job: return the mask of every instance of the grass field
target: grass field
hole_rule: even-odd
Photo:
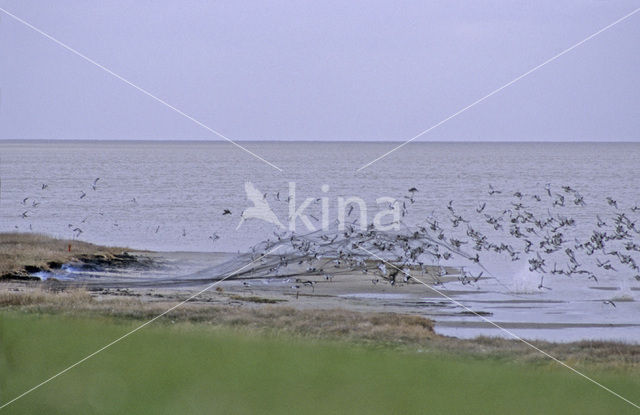
[[[137,414],[212,413],[370,414],[377,413],[525,414],[556,413],[604,414],[638,413],[637,409],[563,368],[551,363],[507,363],[489,358],[466,358],[452,355],[403,351],[386,347],[362,346],[341,342],[249,333],[245,331],[215,328],[199,323],[184,322],[171,324],[170,320],[163,320],[143,329],[0,411],[9,414],[42,414],[133,413]],[[0,315],[0,402],[4,403],[131,329],[140,323],[130,320],[102,317],[82,317],[3,311]],[[581,367],[590,376],[635,402],[640,401],[640,372],[624,369],[593,369]]]

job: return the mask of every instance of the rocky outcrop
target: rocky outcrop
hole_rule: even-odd
[[[153,260],[147,257],[132,255],[127,252],[124,252],[120,254],[106,254],[84,255],[78,257],[76,261],[73,261],[69,264],[79,269],[88,270],[121,269],[121,268],[140,269],[147,269],[153,266]]]
[[[55,261],[50,261],[41,266],[37,265],[25,265],[22,270],[14,271],[0,275],[0,280],[27,281],[40,281],[39,277],[35,275],[39,272],[47,272],[60,269],[65,265],[71,266],[77,269],[91,271],[98,271],[112,269],[122,269],[126,268],[133,269],[148,269],[154,266],[154,260],[148,257],[133,255],[127,252],[117,253],[119,254],[102,253],[87,255],[81,255],[72,259],[66,263]]]
[[[0,281],[4,280],[13,281],[40,281],[39,277],[33,275],[25,270],[17,271],[7,273],[0,276]]]

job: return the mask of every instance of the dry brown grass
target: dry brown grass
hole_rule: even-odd
[[[82,307],[88,306],[93,300],[90,294],[85,289],[79,289],[67,290],[57,293],[52,292],[42,288],[35,288],[35,289],[11,291],[0,291],[0,307],[21,307],[37,305],[40,306],[48,306],[53,308]]]
[[[337,309],[302,310],[278,304],[256,304],[248,306],[213,305],[209,303],[187,303],[168,314],[157,322],[188,321],[208,327],[224,327],[255,333],[283,334],[306,337],[338,340],[405,348],[409,350],[494,358],[516,362],[549,362],[548,358],[519,341],[484,337],[471,340],[463,340],[441,336],[434,333],[432,321],[424,317],[391,313],[369,313]],[[133,319],[143,321],[154,317],[175,305],[175,301],[146,301],[137,297],[121,296],[94,297],[87,291],[80,289],[52,292],[41,284],[0,285],[0,311],[7,310],[89,316],[94,315]],[[535,341],[534,345],[572,366],[579,366],[584,364],[637,370],[640,365],[640,347],[621,343],[586,341],[570,343],[552,343]]]
[[[530,343],[552,356],[573,367],[579,367],[585,364],[601,366],[611,368],[631,369],[636,370],[640,365],[640,347],[624,343],[604,341],[582,341],[567,343],[556,343],[540,341],[531,341]],[[520,362],[549,362],[550,359],[531,347],[517,340],[487,337],[479,337],[472,340],[461,341],[456,339],[446,339],[451,345],[448,349],[456,353],[486,356]]]
[[[234,295],[231,295],[229,298],[233,300],[242,301],[261,304],[275,304],[287,301],[286,300],[261,297],[257,296]]]
[[[170,320],[187,321],[254,331],[259,330],[288,333],[314,337],[325,337],[354,340],[369,340],[378,342],[411,343],[419,342],[435,337],[431,320],[422,317],[387,313],[365,313],[343,310],[299,310],[289,307],[272,304],[249,307],[187,303],[171,312],[166,318]],[[41,285],[7,289],[0,288],[0,309],[15,309],[34,312],[105,315],[142,320],[153,318],[173,306],[176,302],[160,301],[151,302],[132,297],[107,297],[103,299],[94,298],[85,290],[77,289],[54,292],[48,290]]]
[[[28,276],[27,270],[31,267],[46,270],[74,260],[82,256],[93,256],[102,255],[106,257],[121,253],[126,250],[122,248],[113,248],[103,247],[81,241],[57,239],[42,234],[22,233],[0,233],[0,277],[9,274]],[[67,250],[71,243],[71,253]]]

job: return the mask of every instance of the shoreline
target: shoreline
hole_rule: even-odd
[[[124,248],[107,248],[75,241],[83,250],[70,256],[81,271],[71,270],[84,277],[82,281],[64,281],[54,277],[43,281],[29,272],[29,278],[0,279],[1,309],[6,307],[60,313],[99,312],[117,316],[141,313],[147,317],[152,310],[160,313],[163,305],[167,309],[215,281],[207,272],[235,255],[226,253],[164,252],[135,251]],[[327,281],[320,276],[299,278],[247,278],[226,280],[187,304],[185,309],[197,319],[206,314],[205,309],[213,307],[233,314],[240,310],[250,314],[274,308],[298,315],[305,320],[310,318],[306,313],[330,314],[337,311],[355,315],[364,320],[380,314],[384,314],[429,320],[431,335],[460,344],[478,344],[478,339],[489,338],[501,346],[491,352],[500,354],[500,348],[512,349],[518,341],[484,333],[469,339],[439,334],[442,328],[457,329],[490,328],[488,324],[467,312],[454,307],[436,292],[414,282],[400,283],[393,286],[381,282],[373,285],[371,275],[347,273]],[[599,323],[580,323],[513,322],[496,320],[496,323],[511,329],[557,329],[609,327]],[[565,342],[541,341],[545,345],[570,345],[592,343],[633,349],[639,343],[589,339]],[[55,240],[39,235],[29,248],[55,241],[58,248],[54,253],[57,259],[68,241]],[[439,288],[449,296],[478,295],[485,291]],[[82,293],[87,303],[63,303],[70,293]],[[260,328],[279,330],[278,324],[261,323]],[[0,241],[15,238],[15,234],[0,234]],[[479,308],[473,311],[491,318],[492,314]],[[633,324],[619,324],[621,329],[632,330]],[[39,263],[48,263],[51,257],[39,258]],[[457,277],[453,274],[444,278],[454,282]],[[513,306],[520,302],[527,307],[527,301],[513,300]],[[341,326],[335,320],[327,326]],[[637,364],[638,357],[632,357],[633,365]],[[55,272],[63,267],[59,267],[45,272]],[[349,327],[343,328],[344,333],[349,333]],[[50,255],[50,251],[40,251],[45,255]],[[140,311],[131,310],[134,304]]]

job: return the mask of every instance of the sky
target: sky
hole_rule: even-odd
[[[405,141],[639,7],[640,1],[422,1],[234,1],[206,1],[0,0],[0,7],[17,16],[211,128],[234,140],[346,140]],[[591,141],[640,141],[640,12],[422,136],[418,141]],[[221,140],[215,135],[0,11],[0,139],[186,139]]]

